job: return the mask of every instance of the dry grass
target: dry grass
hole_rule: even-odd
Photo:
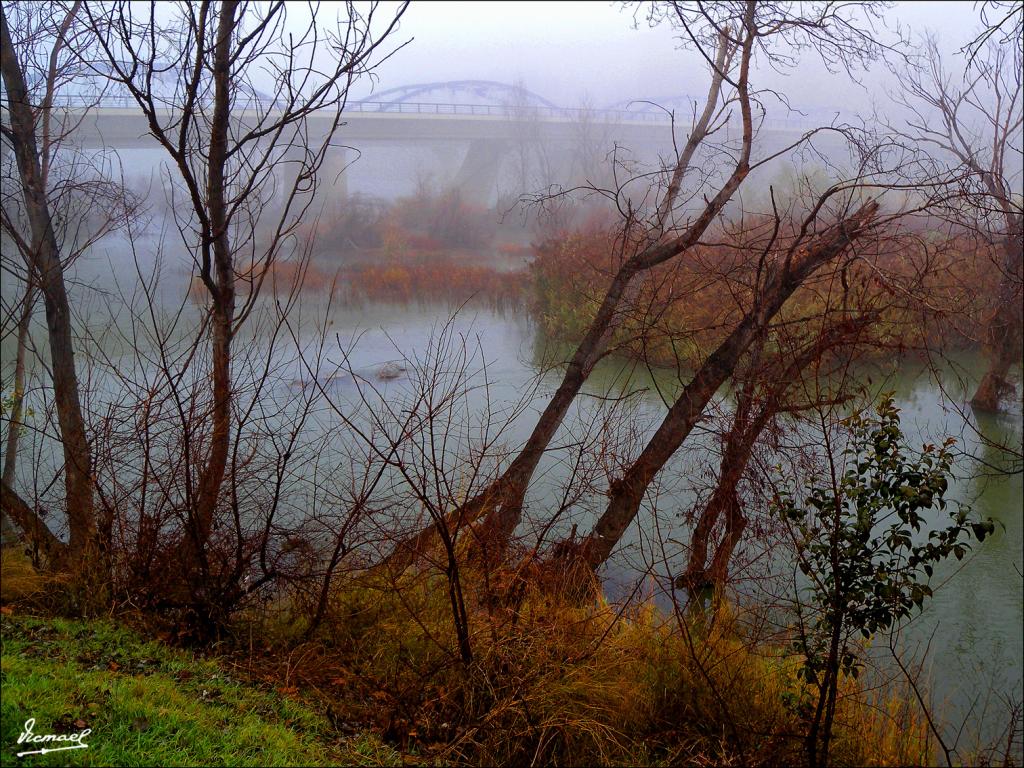
[[[801,765],[810,693],[795,675],[802,661],[781,645],[749,637],[750,618],[725,605],[712,620],[693,621],[645,602],[621,606],[599,598],[583,603],[553,593],[543,579],[516,580],[516,574],[491,573],[486,590],[480,574],[464,569],[473,659],[466,665],[459,656],[446,578],[438,571],[407,572],[397,579],[382,575],[352,577],[334,591],[326,621],[311,639],[305,638],[305,611],[293,601],[252,609],[234,625],[233,666],[242,677],[260,679],[288,699],[302,700],[327,718],[339,735],[364,734],[422,762],[462,765],[526,764],[549,765]],[[841,693],[831,762],[835,765],[928,765],[934,757],[924,722],[907,692],[896,688],[867,689],[858,680],[846,679]],[[35,572],[19,553],[3,553],[3,600],[31,600],[46,592],[51,580]]]
[[[46,597],[54,588],[67,583],[66,575],[40,572],[34,568],[29,558],[17,547],[3,547],[0,553],[0,601],[5,605],[15,603],[34,603]]]
[[[746,638],[741,619],[725,609],[709,626],[693,625],[646,602],[622,608],[600,599],[581,605],[530,587],[514,608],[486,597],[478,586],[468,587],[473,661],[465,665],[459,658],[446,582],[441,575],[406,574],[396,583],[377,578],[353,583],[335,593],[329,619],[313,642],[267,653],[277,666],[260,661],[257,666],[301,693],[314,693],[342,720],[361,723],[404,752],[412,752],[435,762],[458,764],[630,765],[645,764],[752,765],[802,764],[807,691],[795,676],[800,661],[782,647]],[[850,679],[840,700],[832,762],[836,765],[928,763],[928,741],[923,722],[901,691],[866,692]]]

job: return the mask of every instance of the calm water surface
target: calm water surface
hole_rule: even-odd
[[[948,497],[971,506],[976,516],[997,521],[997,531],[961,562],[951,559],[935,571],[935,598],[903,628],[897,643],[905,659],[919,658],[927,651],[926,671],[940,713],[958,729],[960,720],[969,716],[983,738],[995,738],[1006,716],[1005,697],[1021,698],[1024,612],[1021,565],[1024,558],[1024,489],[1020,472],[1008,476],[991,471],[1003,458],[982,439],[1021,445],[1021,418],[1019,401],[1008,416],[975,418],[965,406],[965,383],[949,368],[939,384],[922,364],[906,363],[896,370],[865,370],[875,392],[895,391],[907,442],[912,447],[954,436],[963,450]],[[612,594],[631,592],[642,572],[655,562],[655,572],[670,572],[680,561],[680,548],[660,547],[661,541],[685,540],[685,528],[678,513],[695,500],[688,470],[715,465],[711,436],[696,431],[664,473],[656,509],[646,508],[604,576]],[[526,437],[538,411],[560,380],[559,369],[539,373],[544,345],[532,324],[521,316],[465,309],[454,322],[459,332],[479,342],[487,361],[491,402],[513,401],[536,385],[533,409],[524,414],[508,437],[511,444]],[[334,327],[365,331],[351,354],[354,366],[370,372],[383,361],[420,352],[447,317],[443,310],[378,307],[357,313],[339,313]],[[647,435],[665,413],[658,390],[670,397],[678,382],[672,374],[651,376],[618,361],[595,370],[584,394],[605,396],[639,388],[647,388],[629,415]],[[542,464],[528,499],[529,511],[550,509],[566,473],[557,454]],[[568,418],[554,443],[570,443],[600,411],[594,398],[583,396]],[[602,497],[571,511],[563,530],[574,520],[582,532],[600,511]],[[957,359],[958,371],[972,373],[983,363],[978,357]],[[975,737],[966,730],[960,746]],[[876,638],[875,647],[888,645],[884,639]],[[402,381],[387,384],[401,391]],[[643,444],[636,440],[633,455]]]
[[[971,506],[976,515],[998,521],[997,531],[962,562],[950,561],[937,570],[932,584],[941,584],[927,608],[904,627],[898,645],[908,657],[928,651],[927,672],[941,713],[954,724],[969,715],[984,738],[993,738],[1005,714],[1004,697],[1021,697],[1024,607],[1022,596],[1022,538],[1024,507],[1021,473],[1005,476],[986,471],[985,463],[999,464],[998,452],[985,448],[980,436],[1021,445],[1020,409],[1008,416],[966,422],[961,408],[966,395],[951,375],[941,389],[923,366],[907,364],[894,371],[870,371],[875,391],[895,391],[910,446],[955,436],[965,451],[949,495]],[[560,380],[559,368],[546,366],[564,352],[538,338],[534,325],[521,314],[463,308],[451,323],[452,335],[474,350],[475,383],[489,382],[467,396],[468,413],[487,405],[496,411],[525,399],[527,405],[503,437],[510,449],[527,436],[539,411]],[[631,595],[638,582],[647,590],[655,583],[643,575],[651,569],[660,577],[678,571],[685,550],[686,528],[680,514],[696,502],[695,478],[718,468],[714,435],[698,428],[661,475],[656,502],[647,504],[603,576],[612,596]],[[632,439],[611,447],[625,456],[635,455],[665,412],[662,397],[671,398],[680,385],[674,374],[645,372],[621,361],[608,361],[595,371],[554,442],[569,448],[552,451],[540,467],[527,500],[527,530],[531,520],[541,520],[561,493],[574,443],[586,437],[610,408],[608,398],[643,389],[619,407],[635,432]],[[423,356],[449,317],[448,309],[372,306],[331,310],[327,357],[337,363],[343,346],[353,369],[372,380],[384,362]],[[573,522],[584,533],[602,508],[603,494],[596,493],[573,505],[551,536],[566,533]],[[277,398],[287,400],[308,376],[296,363],[275,390]],[[385,398],[401,400],[412,386],[407,374],[392,381],[376,383]],[[338,402],[355,406],[354,386],[341,377],[331,389]],[[300,308],[307,321],[324,313],[324,302],[310,299]],[[761,557],[759,572],[785,573],[789,565],[775,556],[766,568]],[[3,358],[6,377],[14,352],[5,343]],[[334,422],[328,412],[319,428],[333,430]],[[727,393],[713,404],[728,413]],[[964,369],[977,369],[979,360],[964,359]],[[102,394],[105,378],[100,374],[92,381]]]

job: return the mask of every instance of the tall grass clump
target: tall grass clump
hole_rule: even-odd
[[[783,643],[754,638],[742,614],[724,605],[714,617],[697,620],[644,602],[616,605],[600,597],[584,602],[530,584],[514,598],[485,589],[477,574],[467,578],[466,592],[474,595],[469,615],[472,661],[460,658],[444,575],[418,573],[391,579],[378,575],[353,582],[334,593],[329,618],[304,650],[306,671],[292,669],[296,686],[315,686],[326,695],[328,709],[373,725],[385,741],[434,761],[464,765],[519,764],[582,765],[678,764],[757,765],[801,764],[807,691],[797,675],[801,662]],[[897,764],[926,761],[929,746],[919,717],[890,692],[869,693],[848,680],[839,704],[838,733],[833,760],[836,765]],[[490,575],[491,586],[501,581],[500,573]]]

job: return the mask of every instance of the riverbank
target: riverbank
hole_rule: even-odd
[[[3,703],[0,730],[0,752],[4,765],[42,766],[87,765],[400,765],[400,757],[371,734],[338,736],[325,716],[297,697],[284,694],[241,677],[221,659],[205,657],[152,640],[109,620],[88,621],[21,615],[15,612],[2,616]],[[78,741],[19,743],[29,721],[32,736],[87,734]],[[18,757],[18,753],[77,744],[89,746]]]
[[[4,763],[13,762],[29,718],[35,735],[87,733],[86,748],[20,758],[23,765],[397,765],[401,764],[490,765],[535,762],[550,765],[801,764],[808,691],[796,674],[801,662],[786,646],[756,637],[742,618],[726,610],[708,625],[661,612],[648,602],[623,608],[602,600],[583,607],[530,588],[514,611],[472,602],[467,619],[472,657],[460,658],[445,591],[436,579],[417,577],[385,589],[365,581],[335,593],[327,619],[310,638],[282,604],[243,613],[220,642],[197,653],[155,638],[160,622],[132,612],[96,621],[40,615],[41,596],[5,606],[0,626],[3,677],[2,744]],[[935,756],[925,722],[905,689],[895,683],[878,689],[848,677],[840,697],[832,757],[834,765],[931,764]]]

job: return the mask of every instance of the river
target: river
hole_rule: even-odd
[[[924,673],[939,715],[948,723],[946,735],[952,740],[964,719],[970,721],[960,738],[960,745],[997,738],[1007,716],[1006,698],[1021,701],[1024,611],[1021,556],[1024,549],[1024,490],[1020,471],[1007,475],[993,469],[1007,464],[991,443],[1021,444],[1020,403],[1012,404],[1009,415],[975,417],[965,403],[973,386],[970,376],[985,363],[978,355],[959,355],[944,363],[937,378],[923,362],[866,366],[861,375],[874,392],[894,391],[908,445],[919,448],[924,442],[939,443],[948,435],[957,438],[958,457],[948,499],[969,505],[976,517],[995,520],[997,530],[961,562],[951,558],[936,569],[932,582],[935,597],[901,629],[898,645],[904,660],[927,658]],[[468,395],[478,408],[488,401],[492,407],[511,404],[530,392],[530,405],[505,437],[510,446],[526,437],[538,411],[560,380],[560,368],[541,365],[565,355],[565,349],[537,338],[536,326],[520,314],[464,308],[453,321],[454,331],[478,347],[487,363],[488,392]],[[611,597],[651,591],[642,576],[652,569],[658,576],[677,571],[683,549],[672,542],[685,541],[686,527],[678,513],[695,500],[693,473],[716,468],[712,434],[696,430],[672,463],[664,469],[656,504],[648,503],[603,576]],[[569,446],[608,408],[608,399],[638,391],[627,421],[639,434],[618,449],[636,452],[666,410],[661,399],[680,387],[674,372],[649,372],[623,360],[606,360],[594,373],[554,443]],[[349,351],[351,366],[370,375],[386,360],[422,354],[449,316],[443,308],[375,307],[363,310],[335,312],[333,329],[342,339],[360,337]],[[571,449],[565,448],[547,457],[528,496],[527,519],[536,521],[560,499]],[[583,533],[601,509],[603,495],[576,504],[558,530],[563,533],[573,521]],[[745,555],[752,573],[783,572],[793,564],[773,554],[768,568],[756,546]],[[380,384],[387,397],[400,397],[411,384],[404,378]],[[728,412],[727,393],[716,404]],[[876,649],[888,643],[876,637]]]
[[[995,738],[1006,713],[1005,697],[1021,698],[1024,608],[1022,577],[1024,498],[1021,472],[1005,476],[985,465],[1000,463],[999,452],[985,446],[985,440],[1021,445],[1020,402],[1012,414],[975,420],[964,407],[965,386],[947,365],[938,381],[923,364],[905,363],[895,368],[874,367],[863,372],[875,391],[894,390],[910,446],[955,436],[962,450],[949,496],[998,523],[996,532],[961,562],[950,560],[935,571],[935,598],[903,628],[899,646],[909,657],[928,649],[927,676],[939,711],[954,733],[962,718],[972,722],[963,737]],[[390,360],[420,361],[446,325],[456,348],[469,348],[472,391],[464,399],[465,414],[481,413],[486,405],[501,423],[504,409],[521,406],[500,440],[511,450],[527,436],[538,411],[558,383],[564,348],[539,338],[535,326],[525,314],[464,306],[453,319],[445,306],[370,306],[330,309],[327,359],[339,364],[343,347],[348,366],[374,384],[384,398],[396,402],[409,395],[412,375],[408,371],[389,381],[377,381],[376,372]],[[671,397],[681,382],[672,372],[648,372],[627,361],[606,359],[593,374],[555,440],[558,446],[542,463],[528,497],[523,533],[544,525],[544,514],[560,500],[576,444],[602,434],[593,429],[614,410],[628,436],[603,447],[612,458],[634,455],[664,413],[663,397]],[[716,466],[713,432],[697,429],[659,479],[656,503],[648,502],[603,576],[612,598],[653,591],[655,582],[664,585],[682,562],[687,525],[679,514],[695,503],[699,486],[711,483]],[[747,573],[783,575],[791,564],[760,543],[740,553],[739,579]],[[601,510],[602,493],[591,493],[574,502],[547,540],[566,533],[574,522],[582,534]],[[292,361],[276,389],[278,399],[293,397],[309,374]],[[330,391],[351,413],[359,409],[353,382],[341,376]],[[325,316],[325,301],[309,297],[300,306],[306,321]],[[979,370],[981,358],[966,356],[955,360],[967,372]],[[335,430],[338,422],[325,410],[318,419],[321,430]],[[724,392],[711,408],[727,415],[730,397]],[[4,369],[7,377],[14,350],[4,343]],[[106,389],[102,375],[93,381],[100,391]],[[593,468],[599,485],[602,467]],[[299,335],[310,338],[309,324]]]

